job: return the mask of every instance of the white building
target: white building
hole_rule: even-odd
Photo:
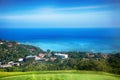
[[[37,56],[36,55],[35,60],[40,60],[41,58]]]
[[[26,56],[26,59],[31,58],[35,58],[37,56],[28,55],[30,56]]]
[[[3,42],[0,42],[0,44],[3,44]]]
[[[19,58],[18,61],[21,62],[23,61],[23,58]]]
[[[0,68],[12,67],[12,65],[8,64],[4,64],[6,65],[0,65]]]
[[[68,58],[68,54],[65,54],[57,53],[54,55],[63,59],[67,59]]]
[[[12,61],[8,62],[8,65],[14,65],[14,63],[15,62]]]

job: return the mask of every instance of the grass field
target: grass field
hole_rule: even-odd
[[[118,75],[111,74],[103,72],[86,71],[43,71],[41,72],[0,72],[0,80],[120,80],[120,76]]]

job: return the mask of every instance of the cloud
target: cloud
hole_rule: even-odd
[[[33,21],[33,20],[35,21],[40,20],[44,20],[42,21],[47,20],[55,20],[60,19],[58,20],[62,19],[60,20],[72,19],[76,19],[74,20],[79,19],[80,20],[81,18],[84,22],[85,19],[88,20],[92,18],[92,19],[106,17],[108,18],[110,12],[104,12],[106,11],[102,12],[92,12],[80,13],[66,14],[58,14],[54,13],[50,14],[41,14],[43,13],[39,14],[32,14],[18,15],[12,15],[0,16],[1,19],[12,20],[18,20],[29,21]]]
[[[119,16],[119,12],[117,13],[113,13],[113,10],[102,10],[98,11],[98,10],[87,11],[85,12],[81,10],[85,10],[97,9],[101,8],[104,9],[105,7],[105,9],[109,7],[108,5],[104,5],[100,6],[87,6],[77,7],[61,8],[39,8],[26,11],[26,13],[24,14],[16,14],[12,15],[14,14],[2,15],[0,17],[0,21],[6,22],[7,20],[10,24],[10,22],[14,24],[14,23],[18,23],[22,24],[23,23],[28,25],[28,26],[32,24],[32,25],[36,25],[37,27],[37,25],[50,26],[57,26],[62,27],[62,26],[64,27],[66,26],[71,27],[69,26],[74,27],[72,26],[79,27],[84,27],[82,26],[89,27],[95,27],[99,26],[100,28],[100,26],[104,27],[105,26],[109,27],[116,26],[120,27],[120,25],[119,20],[120,20],[118,16]],[[74,12],[75,10],[79,11],[81,12]],[[68,11],[68,13],[64,13],[64,11]]]
[[[57,13],[60,12],[58,13],[64,12],[68,11],[66,12],[71,13],[71,11],[81,11],[82,13],[83,9],[85,11],[90,10],[94,10],[95,9],[96,10],[109,8],[111,6],[107,5],[98,5],[100,6],[96,5],[98,6],[84,6],[70,7],[61,7],[63,8],[57,7],[58,8],[54,7],[53,8],[51,7],[44,7],[40,8],[42,7],[34,9],[28,11],[26,12],[33,13],[37,13],[48,14],[46,13],[50,14],[53,13]]]
[[[11,19],[15,20],[13,19],[20,20],[25,19],[25,20],[29,19],[27,20],[34,19],[35,20],[36,18],[36,20],[41,19],[45,19],[54,18],[52,19],[56,18],[59,18],[63,16],[65,17],[69,17],[72,16],[70,17],[74,16],[72,17],[77,16],[82,16],[80,15],[85,16],[86,16],[86,14],[90,16],[91,16],[91,12],[94,16],[95,13],[95,15],[100,13],[102,12],[95,11],[91,11],[85,12],[81,10],[87,10],[85,11],[93,9],[106,8],[109,6],[107,5],[103,5],[101,6],[83,6],[75,7],[71,7],[65,8],[67,7],[63,8],[46,8],[48,7],[34,9],[25,11],[23,14],[19,13],[13,14],[2,15],[1,14],[0,19]],[[79,12],[74,12],[76,10]],[[67,13],[64,13],[65,10]]]
[[[76,7],[64,8],[59,8],[55,10],[84,10],[87,9],[85,10],[90,9],[96,9],[100,8],[107,7],[106,5],[101,5],[103,6],[84,6]]]

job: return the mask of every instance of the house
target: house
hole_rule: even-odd
[[[102,54],[102,56],[105,60],[106,59],[108,58],[108,54]]]
[[[14,66],[20,66],[20,63],[14,63]]]
[[[7,63],[9,64],[0,65],[0,68],[12,67],[14,64],[14,63],[15,62],[11,61],[9,62]]]
[[[91,60],[88,58],[82,58],[82,60],[87,61]]]
[[[13,66],[9,64],[3,64],[5,65],[0,65],[0,68],[4,68],[11,67]]]
[[[57,58],[67,59],[68,58],[68,54],[67,54],[55,53],[55,56],[59,57]]]
[[[49,58],[45,58],[45,61],[49,61]]]
[[[18,61],[21,62],[23,61],[23,58],[19,58]]]
[[[8,65],[14,65],[14,63],[15,62],[12,61],[8,62]]]
[[[88,53],[87,56],[91,58],[92,58],[96,56],[92,53]]]
[[[50,60],[53,61],[57,59],[56,57],[51,57]]]
[[[19,66],[21,65],[17,62],[18,63],[14,63],[13,61],[8,62],[8,65],[15,66]]]
[[[31,51],[34,51],[36,49],[32,48],[31,47]]]
[[[36,56],[28,55],[30,56],[26,56],[26,59],[33,58],[37,57]]]
[[[9,47],[11,47],[14,46],[10,43],[9,42],[7,46]]]
[[[3,42],[0,42],[0,44],[3,44]]]
[[[30,60],[34,61],[36,57],[37,56],[28,55],[30,56],[26,56],[24,60],[25,61],[30,61]]]
[[[42,58],[46,55],[44,54],[39,54],[38,57],[40,58]]]
[[[36,60],[43,60],[43,59],[45,55],[46,54],[40,54],[36,56],[35,59]]]

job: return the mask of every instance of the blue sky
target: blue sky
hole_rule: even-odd
[[[80,28],[89,28],[93,27],[97,28],[102,27],[120,27],[120,0],[0,0],[0,28],[25,28],[48,28],[52,27],[57,28],[62,28],[64,27],[71,28],[75,27]]]

